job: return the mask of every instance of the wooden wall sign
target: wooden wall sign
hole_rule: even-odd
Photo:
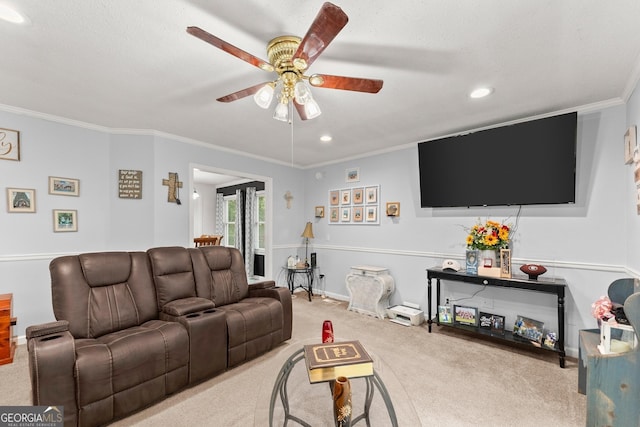
[[[179,192],[179,188],[183,188],[183,184],[180,180],[179,182],[178,173],[168,172],[169,178],[162,180],[162,185],[168,186],[168,202],[173,203],[181,204],[178,194]]]
[[[134,170],[119,170],[119,197],[127,199],[142,199],[142,171]]]

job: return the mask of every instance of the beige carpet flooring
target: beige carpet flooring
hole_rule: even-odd
[[[125,419],[115,422],[113,426],[260,426],[268,424],[255,415],[266,408],[272,385],[282,361],[304,343],[320,338],[322,322],[326,318],[332,320],[337,339],[360,339],[375,357],[384,360],[385,373],[393,378],[387,387],[395,406],[412,413],[418,420],[401,421],[400,425],[445,426],[585,426],[586,398],[577,392],[578,361],[567,358],[566,369],[561,369],[554,354],[538,354],[471,337],[434,326],[434,333],[429,334],[426,326],[408,327],[345,310],[347,303],[316,297],[310,303],[304,293],[297,293],[293,302],[294,315],[293,338],[275,350],[200,384],[194,386]],[[20,345],[13,364],[0,366],[0,405],[31,405],[26,346]],[[315,426],[329,425],[319,421]]]

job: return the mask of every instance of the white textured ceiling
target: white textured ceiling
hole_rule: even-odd
[[[312,90],[324,114],[315,120],[293,122],[293,163],[302,167],[348,158],[454,133],[555,112],[613,104],[624,101],[638,80],[640,45],[640,0],[407,0],[389,1],[335,0],[350,18],[347,25],[311,67],[310,72],[382,79],[385,85],[377,95],[318,88]],[[214,101],[219,97],[270,79],[274,77],[186,33],[186,26],[197,26],[264,60],[267,41],[284,33],[303,36],[322,5],[322,1],[278,0],[246,0],[224,1],[198,0],[0,0],[17,8],[29,17],[30,25],[16,26],[0,20],[0,103],[9,109],[23,109],[115,129],[149,129],[196,140],[286,163],[292,163],[291,126],[271,119],[272,112],[258,108],[250,97],[227,104]],[[468,91],[482,84],[496,88],[493,95],[480,101],[467,98]],[[333,135],[333,142],[323,145],[318,138],[325,133]]]

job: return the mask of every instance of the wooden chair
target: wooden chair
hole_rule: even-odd
[[[202,235],[202,236],[195,238],[194,239],[195,247],[203,246],[220,245],[221,241],[223,237],[222,235]]]

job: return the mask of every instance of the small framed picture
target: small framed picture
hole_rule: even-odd
[[[348,182],[359,182],[360,178],[360,173],[359,168],[347,168],[345,172],[345,181]]]
[[[324,206],[316,206],[315,209],[315,217],[318,218],[324,218]]]
[[[351,191],[353,191],[353,204],[363,204],[364,202],[364,188],[355,188]]]
[[[59,210],[55,209],[57,210],[53,210],[53,218],[54,232],[75,232],[78,230],[77,223],[77,210]]]
[[[357,207],[353,207],[352,217],[354,222],[363,222],[363,207],[361,206],[355,206]]]
[[[341,216],[340,221],[343,222],[350,222],[350,208],[348,207],[343,207],[341,212]]]
[[[13,213],[32,213],[36,212],[35,189],[7,188],[7,202],[8,212]]]
[[[518,315],[515,322],[514,327],[514,334],[538,344],[540,344],[542,340],[544,331],[544,323],[539,321]]]
[[[544,340],[543,341],[543,345],[548,348],[555,349],[556,347],[557,340],[557,336],[556,332],[548,331],[546,331]]]
[[[377,203],[378,197],[378,187],[367,187],[365,191],[366,203],[369,204]]]
[[[500,249],[500,277],[505,278],[511,278],[511,249]]]
[[[504,335],[505,319],[505,317],[500,315],[493,314],[492,317],[491,333],[497,334]]]
[[[441,305],[439,306],[438,307],[438,322],[440,323],[444,323],[449,324],[453,322],[453,317],[452,313],[451,306],[445,305]]]
[[[75,196],[79,196],[79,180],[77,179],[54,177],[49,176],[49,194],[56,195]]]
[[[394,217],[399,216],[400,212],[400,203],[398,202],[387,202],[386,205],[386,212],[387,216],[392,216]]]
[[[377,207],[373,206],[369,206],[367,207],[366,208],[366,222],[376,222],[377,220]]]
[[[333,208],[330,208],[330,222],[334,222],[335,223],[339,222],[339,208],[335,207],[331,207]]]
[[[466,263],[466,273],[472,275],[478,275],[478,263],[479,251],[473,249],[471,250],[467,250],[465,259]]]
[[[332,190],[329,195],[330,203],[331,206],[335,206],[339,205],[340,201],[339,192],[338,190]]]
[[[477,326],[478,322],[478,310],[474,307],[454,305],[454,320],[456,324],[471,326]]]
[[[20,143],[19,136],[20,132],[16,130],[0,128],[0,159],[9,160],[20,161]]]
[[[341,198],[340,203],[343,205],[347,205],[351,203],[351,191],[350,189],[348,190],[342,190],[341,193]]]
[[[636,148],[636,126],[629,127],[624,136],[624,156],[625,164],[631,164],[634,159],[634,155]]]

